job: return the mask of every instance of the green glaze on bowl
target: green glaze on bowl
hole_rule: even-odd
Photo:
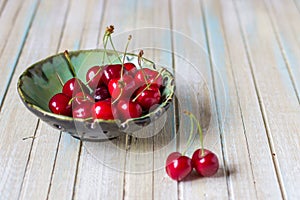
[[[54,114],[49,110],[48,103],[51,97],[62,90],[62,86],[58,78],[58,75],[64,83],[68,80],[73,77],[66,61],[63,52],[49,57],[34,64],[24,71],[20,77],[17,86],[18,92],[22,101],[29,110],[45,122],[58,129],[69,133],[74,137],[87,140],[101,140],[116,137],[123,133],[132,133],[146,126],[155,120],[159,119],[168,108],[172,100],[175,88],[173,75],[169,71],[164,68],[162,72],[163,79],[162,100],[161,104],[153,111],[139,118],[128,119],[127,121],[121,122],[118,120],[106,120],[80,119]],[[97,49],[93,50],[87,50],[73,51],[69,52],[72,64],[74,65],[77,77],[85,83],[85,76],[87,72],[92,66],[99,65],[101,66],[110,63],[120,63],[120,59],[123,59],[123,54],[120,52],[107,51],[104,60],[103,57],[105,53],[103,49]],[[154,63],[144,58],[141,65],[145,68],[160,70],[161,68],[154,65]],[[134,54],[126,54],[125,62],[131,62],[138,66],[138,57]]]

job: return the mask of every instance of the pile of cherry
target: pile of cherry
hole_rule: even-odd
[[[78,118],[85,119],[89,118],[107,120],[120,119],[118,120],[124,121],[130,118],[138,118],[150,112],[158,106],[161,102],[161,92],[163,89],[163,79],[160,72],[146,68],[138,68],[132,63],[125,63],[123,64],[111,64],[103,66],[94,66],[89,69],[86,74],[86,84],[76,76],[77,75],[73,72],[74,76],[65,83],[62,83],[62,92],[54,95],[49,102],[49,108],[53,113]],[[66,50],[64,54],[70,68],[74,71],[74,67],[71,62],[68,52]]]

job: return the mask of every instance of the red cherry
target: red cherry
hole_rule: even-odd
[[[96,102],[104,100],[110,97],[109,91],[108,90],[106,86],[102,85],[100,86],[98,86],[93,93],[94,98]]]
[[[214,175],[218,170],[219,166],[219,162],[217,156],[212,152],[206,149],[204,149],[204,154],[202,157],[202,151],[201,149],[197,149],[194,153],[192,157],[192,160],[193,166],[198,173],[202,176],[207,177]]]
[[[150,87],[145,90],[143,90],[147,87],[146,85],[141,87],[134,93],[138,96],[136,100],[143,108],[143,109],[148,111],[151,107],[160,103],[161,95],[159,88],[155,85],[150,85]]]
[[[129,75],[134,76],[136,74],[137,70],[136,66],[132,63],[124,63],[124,68],[126,69],[126,73]]]
[[[137,118],[141,116],[142,114],[142,108],[138,103],[130,101],[122,100],[120,100],[117,105],[117,117],[122,120],[126,120],[132,118]]]
[[[62,92],[63,93],[70,97],[72,97],[76,95],[77,93],[82,92],[88,93],[89,90],[88,89],[82,82],[82,81],[76,78],[72,78],[70,79],[65,83],[63,87]]]
[[[86,80],[90,88],[92,89],[96,88],[102,84],[103,84],[101,80],[101,77],[103,73],[102,67],[98,66],[94,66],[88,70],[86,74]]]
[[[182,180],[190,174],[193,168],[192,167],[192,161],[189,157],[185,156],[178,152],[172,152],[168,157],[166,163],[166,171],[170,178],[171,178],[174,180],[180,181]]]
[[[78,106],[79,105],[80,105],[87,102],[93,103],[94,102],[93,98],[89,95],[82,92],[79,92],[79,94],[78,92],[72,100],[72,106],[73,108]]]
[[[71,105],[70,106],[69,101],[72,99],[65,94],[63,93],[58,93],[51,98],[49,102],[49,108],[53,113],[58,114],[64,115],[67,116],[72,116],[72,112]]]
[[[152,85],[156,85],[159,89],[162,86],[163,80],[162,76],[158,74],[160,73],[157,71],[146,68],[143,69],[140,70],[139,69],[135,75],[135,79],[138,84],[145,84],[152,83]],[[145,78],[144,76],[145,73]],[[145,79],[146,77],[146,81]]]
[[[93,105],[93,103],[88,101],[86,101],[82,103],[81,104],[74,107],[73,108],[72,113],[74,118],[79,118],[84,119],[92,117],[92,114],[91,109]]]
[[[108,89],[113,99],[128,97],[129,97],[133,94],[135,89],[137,88],[135,82],[135,81],[132,77],[128,75],[124,75],[123,77],[123,81],[122,82],[119,78],[110,80],[108,85]]]
[[[122,66],[121,64],[115,64],[113,65],[109,65],[105,66],[105,68],[103,70],[103,74],[101,78],[101,81],[107,85],[108,85],[109,81],[112,79],[116,78],[120,78],[120,77]]]
[[[110,120],[114,119],[112,112],[111,105],[111,103],[112,102],[104,100],[106,101],[99,101],[95,103],[92,107],[92,114],[94,119],[99,119]]]

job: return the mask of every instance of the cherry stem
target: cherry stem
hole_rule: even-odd
[[[123,58],[122,63],[121,71],[120,78],[121,76],[120,80],[123,81],[124,64],[125,60],[125,59],[127,52],[129,44],[132,38],[131,34],[130,36],[129,34],[125,49]]]
[[[78,79],[75,72],[75,68],[71,61],[69,54],[70,53],[66,50],[65,49],[64,55],[66,59],[71,72],[72,72],[72,73],[78,84],[80,88],[82,93],[83,93],[84,98],[86,98],[85,93],[83,89],[81,84]]]
[[[159,72],[157,76],[153,79],[153,81],[146,85],[146,86],[135,98],[131,101],[135,102],[139,96],[151,86],[153,82],[155,82],[159,77],[164,70],[165,72],[165,70],[163,67]]]
[[[113,104],[115,104],[120,98],[123,92],[123,88],[121,88],[121,90],[118,96],[112,103]]]
[[[64,55],[66,59],[70,70],[74,78],[75,77],[76,77],[75,69],[72,63],[71,62],[71,61],[68,50],[65,50],[64,53]]]
[[[142,71],[143,76],[146,84],[148,85],[146,74],[145,75],[144,68],[142,66],[141,62],[143,58],[143,54],[144,54],[143,50],[140,50],[139,54],[138,55],[138,63]]]
[[[188,115],[190,119],[190,122],[191,126],[189,136],[186,147],[182,154],[185,155],[190,145],[191,145],[193,132],[194,130],[194,122],[191,116],[189,115]],[[184,113],[185,114],[186,114],[185,110]]]
[[[62,87],[64,85],[62,80],[58,73],[56,71],[56,75]]]
[[[203,134],[201,126],[199,122],[195,116],[195,115],[188,111],[184,111],[184,114],[189,115],[192,121],[193,119],[196,123],[197,121],[197,129],[199,133],[200,142],[201,148],[201,156],[204,156],[205,152],[204,154],[204,147],[203,138]]]
[[[103,44],[105,52],[103,55],[102,62],[103,65],[105,59],[105,55],[106,55],[111,65],[112,63],[108,55],[107,50],[108,37],[108,33],[106,31],[103,38]]]
[[[111,35],[108,36],[108,37],[110,41],[112,47],[116,55],[120,62],[122,62],[122,60],[120,58],[118,53],[115,48],[112,40]]]

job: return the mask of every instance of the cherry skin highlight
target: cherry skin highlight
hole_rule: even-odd
[[[202,150],[201,149],[197,149],[194,153],[192,157],[192,160],[193,166],[198,173],[202,176],[206,177],[213,176],[218,170],[219,166],[219,162],[217,156],[212,152],[206,149],[204,149],[204,155],[200,154],[202,153]]]
[[[90,68],[86,74],[86,80],[90,88],[93,90],[99,86],[103,84],[105,84],[101,81],[101,77],[103,73],[102,67],[98,66],[92,66],[94,67]]]
[[[88,93],[89,90],[88,89],[82,82],[82,81],[76,78],[72,78],[70,79],[65,83],[63,87],[62,92],[63,93],[72,98],[74,96],[78,93],[81,92]]]
[[[183,180],[186,177],[190,174],[193,168],[192,165],[192,161],[189,157],[185,156],[178,152],[174,152],[170,154],[167,159],[165,168],[168,175],[168,176],[174,180],[179,181]]]
[[[161,94],[159,88],[155,85],[150,85],[150,87],[146,89],[145,90],[146,86],[141,87],[134,93],[139,97],[135,100],[144,108],[142,109],[149,111],[150,108],[155,105],[159,104],[161,99]]]
[[[99,119],[110,120],[114,119],[114,118],[111,107],[111,102],[106,100],[102,101],[99,101],[95,103],[92,107],[92,115],[94,119]]]
[[[163,79],[161,75],[160,75],[158,71],[153,70],[146,68],[138,70],[136,74],[135,75],[135,79],[137,83],[137,84],[141,85],[146,84],[156,85],[159,89],[161,87],[163,83]]]
[[[70,97],[63,93],[59,93],[57,94],[56,94],[50,99],[49,104],[49,108],[53,113],[68,116],[72,116],[72,109],[70,103],[69,105],[69,101],[72,99]]]

